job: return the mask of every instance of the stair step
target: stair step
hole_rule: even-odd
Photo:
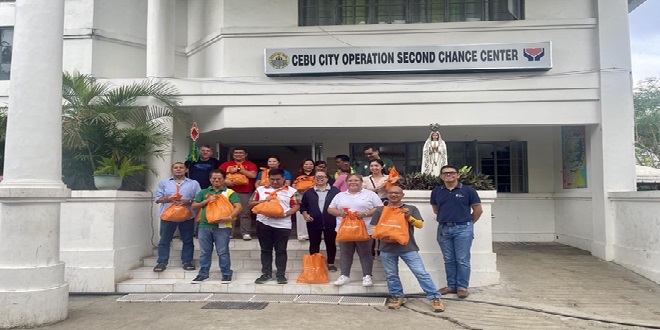
[[[258,241],[255,236],[253,240],[231,239],[229,243],[233,274],[233,281],[229,284],[220,284],[221,273],[218,267],[218,257],[214,250],[212,257],[212,264],[208,280],[197,285],[190,282],[197,276],[199,267],[199,242],[195,238],[194,263],[197,269],[192,271],[186,271],[182,269],[180,259],[182,243],[179,239],[173,240],[170,252],[170,263],[164,272],[156,273],[152,271],[157,263],[157,249],[155,248],[152,256],[143,259],[143,266],[132,270],[130,279],[117,284],[117,292],[135,293],[142,292],[205,292],[258,293],[305,294],[342,294],[387,293],[384,271],[380,260],[374,260],[373,269],[374,287],[362,287],[361,282],[362,274],[358,256],[354,255],[353,264],[350,275],[352,282],[340,287],[331,284],[340,276],[340,272],[328,272],[330,284],[299,284],[295,283],[302,270],[302,257],[309,253],[309,242],[290,239],[287,248],[288,259],[286,275],[290,283],[282,286],[274,281],[259,285],[253,281],[261,275],[260,248]],[[322,253],[326,254],[324,242],[321,246]],[[335,265],[339,266],[339,260],[335,260]]]
[[[348,294],[371,293],[388,293],[385,281],[375,281],[373,287],[363,287],[358,279],[355,281],[339,287],[329,284],[298,284],[289,277],[289,284],[278,284],[274,281],[270,281],[264,284],[255,284],[253,279],[235,279],[229,284],[221,284],[219,279],[211,279],[199,284],[192,284],[190,279],[131,279],[117,284],[117,292],[126,293],[155,292],[186,292],[251,293],[292,294]]]
[[[241,239],[231,239],[229,243],[229,247],[231,251],[238,250],[260,250],[258,239],[254,236],[253,239],[249,241],[245,241]],[[301,242],[295,239],[289,239],[287,246],[287,250],[309,250],[309,241],[306,240]],[[182,247],[182,241],[176,237],[171,243],[171,251],[180,251]],[[193,241],[196,249],[199,247],[199,242],[196,237]],[[321,242],[320,246],[321,250],[325,250],[325,243]]]
[[[132,279],[189,279],[191,280],[197,276],[199,270],[186,271],[179,267],[168,268],[163,272],[153,272],[153,267],[142,267],[132,270]],[[233,279],[257,279],[261,274],[260,267],[241,270],[236,269],[232,265],[233,275]],[[296,280],[302,271],[300,267],[296,268],[287,268],[286,276],[290,280]],[[384,270],[374,267],[373,276],[373,280],[385,280]],[[354,266],[351,270],[350,277],[356,279],[361,279],[362,275],[360,266]],[[216,265],[210,271],[208,276],[212,279],[220,279],[222,275]],[[342,274],[339,272],[328,272],[329,281],[334,281]]]

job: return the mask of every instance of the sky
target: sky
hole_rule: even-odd
[[[660,0],[647,0],[629,15],[632,61],[633,80],[636,82],[647,77],[660,77]]]

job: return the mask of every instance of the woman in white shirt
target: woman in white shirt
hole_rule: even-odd
[[[357,217],[365,222],[369,235],[372,233],[372,226],[370,225],[371,217],[378,207],[383,206],[382,202],[376,193],[366,189],[362,189],[363,183],[363,179],[361,175],[355,174],[349,174],[346,180],[347,186],[347,190],[336,195],[331,202],[328,209],[328,213],[337,217],[337,231],[346,214],[343,208],[347,208],[353,212],[357,212]],[[354,253],[357,251],[362,269],[362,286],[373,286],[372,278],[373,258],[371,251],[373,239],[365,241],[348,241],[338,242],[340,253],[340,261],[341,275],[334,283],[337,287],[350,282],[350,270],[352,265]]]

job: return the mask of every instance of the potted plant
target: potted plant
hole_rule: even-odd
[[[143,172],[147,170],[146,164],[133,164],[131,158],[125,158],[120,161],[115,161],[115,159],[104,157],[98,162],[98,166],[94,174],[94,183],[97,189],[102,190],[116,190],[120,188],[125,177],[137,173]]]
[[[399,186],[405,190],[431,190],[435,187],[443,183],[442,179],[438,176],[435,176],[431,174],[425,174],[418,172],[403,174],[399,180]],[[488,176],[479,172],[472,172],[470,166],[464,166],[458,170],[460,174],[459,181],[463,184],[471,186],[477,190],[495,190],[492,179]]]
[[[171,139],[170,123],[179,113],[178,108],[179,102],[176,88],[166,81],[156,81],[148,79],[130,84],[115,86],[107,82],[99,82],[93,76],[75,71],[73,73],[63,72],[63,108],[62,112],[63,152],[63,181],[70,188],[76,190],[91,190],[95,186],[93,177],[95,173],[115,174],[113,169],[127,169],[133,166],[145,166],[141,171],[124,171],[124,190],[144,190],[144,175],[130,175],[145,172],[147,161],[153,156],[160,156],[165,152],[161,146],[166,145]],[[151,97],[159,101],[162,106],[145,105],[140,99],[144,97]]]

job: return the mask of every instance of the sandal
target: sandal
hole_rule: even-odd
[[[159,263],[154,267],[153,272],[162,272],[166,269],[166,265],[161,263]]]

